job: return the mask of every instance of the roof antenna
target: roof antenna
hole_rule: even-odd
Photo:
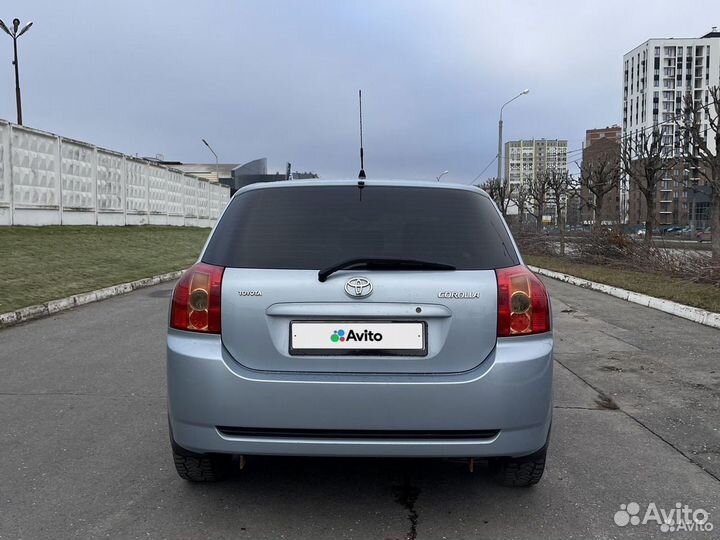
[[[360,156],[361,168],[358,177],[361,180],[365,179],[366,175],[364,169],[364,162],[363,139],[362,111],[362,93],[359,89],[359,106],[360,130]]]

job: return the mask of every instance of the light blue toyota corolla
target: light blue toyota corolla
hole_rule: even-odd
[[[537,483],[543,474],[552,418],[552,338],[550,302],[542,282],[525,266],[503,218],[487,194],[471,186],[399,181],[311,181],[254,184],[236,193],[221,216],[198,261],[176,284],[171,302],[167,346],[168,407],[172,449],[178,475],[190,481],[217,481],[245,462],[245,456],[260,455],[466,458],[470,462],[486,459],[500,483],[523,487]]]

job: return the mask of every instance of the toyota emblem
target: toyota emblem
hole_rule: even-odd
[[[350,296],[356,298],[363,298],[369,296],[373,290],[372,284],[369,279],[362,277],[353,277],[348,280],[345,285],[345,292]]]

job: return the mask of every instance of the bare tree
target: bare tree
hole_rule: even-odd
[[[661,131],[656,127],[649,136],[642,132],[637,137],[631,136],[627,137],[623,143],[621,154],[622,162],[622,170],[628,177],[631,182],[630,189],[637,188],[644,197],[646,205],[645,242],[651,242],[654,224],[656,220],[656,208],[655,204],[658,187],[666,172],[674,167],[678,161],[671,155],[672,149],[663,144]]]
[[[583,202],[580,196],[580,174],[576,175],[568,174],[567,198],[565,204],[565,217],[566,225],[581,225],[582,221],[581,210],[583,206]]]
[[[708,88],[709,100],[704,104],[700,101],[695,101],[689,92],[685,95],[683,113],[679,122],[685,141],[686,152],[693,163],[698,165],[698,172],[705,180],[711,190],[711,209],[712,253],[713,261],[720,262],[720,116],[720,87],[715,86]],[[703,117],[707,122],[707,132],[703,126]]]
[[[497,178],[491,178],[482,183],[479,187],[487,192],[496,204],[504,217],[507,215],[508,206],[510,202],[510,193],[509,182],[504,182]]]
[[[619,189],[621,173],[620,148],[617,143],[609,139],[601,139],[585,150],[575,193],[581,200],[584,206],[593,211],[593,226],[596,230],[602,223],[603,210],[607,195],[614,190]]]
[[[571,182],[571,175],[566,171],[559,171],[555,169],[548,170],[548,180],[549,198],[554,204],[556,216],[556,222],[560,232],[560,255],[565,255],[565,225],[563,209],[566,203]]]
[[[526,182],[529,203],[528,208],[528,212],[536,218],[536,228],[537,232],[542,232],[543,226],[543,216],[545,211],[545,207],[549,193],[549,185],[550,171],[546,170],[541,170],[534,175],[528,178]]]
[[[510,189],[509,200],[516,205],[518,212],[518,222],[520,229],[524,228],[525,217],[529,203],[529,192],[526,183],[521,183]]]

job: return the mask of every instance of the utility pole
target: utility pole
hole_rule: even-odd
[[[25,33],[34,24],[31,22],[27,23],[23,28],[18,31],[20,27],[20,20],[16,18],[13,21],[13,27],[11,31],[1,19],[0,21],[0,28],[10,36],[13,40],[13,44],[14,58],[13,62],[15,74],[16,92],[17,122],[18,125],[23,125],[21,95],[19,77],[18,52],[17,47],[17,39]]]

